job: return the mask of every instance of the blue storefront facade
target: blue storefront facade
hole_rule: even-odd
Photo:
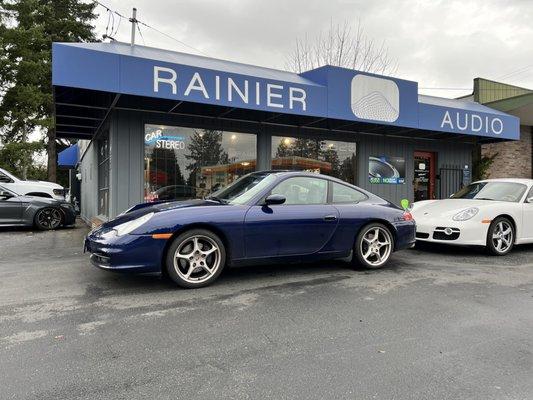
[[[415,200],[448,196],[471,179],[472,151],[475,144],[519,139],[519,119],[470,101],[446,99],[419,95],[417,82],[409,81],[331,66],[326,66],[299,74],[146,47],[116,43],[56,43],[53,47],[53,78],[57,136],[79,140],[82,216],[87,220],[113,217],[135,203],[157,199],[183,199],[205,195],[249,172],[262,169],[294,169],[314,171],[336,176],[396,202],[403,198]]]

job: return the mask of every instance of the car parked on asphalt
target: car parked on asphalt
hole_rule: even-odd
[[[51,198],[58,200],[65,200],[66,190],[60,185],[52,182],[28,180],[21,179],[4,169],[0,168],[0,184],[5,188],[19,194],[24,195]]]
[[[417,224],[416,237],[417,241],[442,243],[456,245],[465,245],[484,246],[492,255],[504,255],[511,251],[515,244],[533,243],[533,179],[491,179],[472,183],[454,194],[451,198],[442,200],[427,200],[414,203],[410,210]]]
[[[248,174],[203,200],[196,200],[139,204],[91,232],[85,240],[85,250],[91,253],[91,262],[98,267],[113,271],[164,272],[179,286],[190,288],[205,286],[215,281],[226,265],[281,262],[311,261],[323,259],[347,258],[353,253],[352,261],[368,268],[383,268],[394,251],[411,247],[415,240],[415,225],[410,214],[381,198],[338,179],[313,173],[281,171],[264,171]]]
[[[0,226],[33,226],[41,230],[51,230],[63,226],[75,225],[76,213],[73,205],[65,201],[37,196],[20,195],[11,190],[9,190],[2,185],[0,188]]]

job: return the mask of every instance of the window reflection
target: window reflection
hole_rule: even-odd
[[[272,169],[301,170],[320,173],[336,177],[355,185],[357,176],[356,149],[356,142],[351,142],[324,140],[317,138],[305,138],[272,136]]]
[[[205,129],[198,129],[146,124],[145,128],[144,175],[144,193],[145,201],[166,200],[178,200],[203,197],[227,185],[242,176],[255,170],[256,162],[256,136],[252,134],[247,134]]]

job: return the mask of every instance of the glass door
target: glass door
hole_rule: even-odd
[[[414,189],[414,201],[429,200],[435,198],[435,180],[436,176],[435,169],[435,161],[436,157],[435,153],[429,152],[424,152],[416,151],[414,154],[414,179],[413,183]]]

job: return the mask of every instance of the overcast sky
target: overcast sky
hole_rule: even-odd
[[[165,0],[100,0],[106,5],[129,17],[134,6],[138,9],[138,19],[174,37],[212,57],[280,69],[284,69],[286,56],[294,46],[295,38],[307,35],[312,36],[333,24],[348,22],[355,25],[359,19],[368,36],[377,41],[386,41],[391,56],[398,64],[397,77],[418,81],[421,93],[447,97],[455,97],[470,93],[473,77],[484,77],[533,88],[533,0],[480,0],[476,1],[422,0],[240,0],[191,0],[187,1]],[[145,45],[193,53],[196,51],[141,25]],[[130,41],[131,24],[123,19],[116,35],[117,40]],[[105,9],[97,7],[99,17],[96,28],[100,37],[105,32],[108,19]],[[462,88],[466,90],[440,90],[423,88]],[[143,39],[137,34],[137,43],[143,44]]]

